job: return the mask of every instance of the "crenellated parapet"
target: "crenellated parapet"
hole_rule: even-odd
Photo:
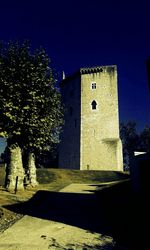
[[[89,74],[96,73],[100,73],[108,71],[113,71],[117,69],[117,66],[116,65],[113,65],[109,66],[101,66],[86,68],[81,68],[80,70],[80,74]]]

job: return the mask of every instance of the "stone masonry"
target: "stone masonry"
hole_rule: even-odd
[[[113,65],[111,66],[107,66],[88,68],[83,68],[71,76],[63,80],[61,84],[62,94],[65,107],[65,123],[61,139],[59,154],[59,168],[67,168],[85,170],[116,170],[121,171],[123,170],[122,151],[122,145],[119,136],[118,102],[117,83],[117,67]]]

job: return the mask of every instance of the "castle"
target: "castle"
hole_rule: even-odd
[[[86,170],[116,170],[121,171],[123,170],[122,149],[122,145],[119,136],[118,102],[117,83],[117,68],[114,64],[110,66],[106,66],[87,68],[82,68],[77,72],[70,76],[62,80],[61,85],[62,96],[65,107],[65,123],[61,137],[61,141],[59,151],[59,167],[62,168]]]

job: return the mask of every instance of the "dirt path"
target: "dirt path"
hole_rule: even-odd
[[[84,184],[75,183],[71,184],[65,187],[58,192],[60,192],[71,193],[69,192],[74,193],[82,193],[82,194],[84,193],[89,194],[96,190],[97,185],[88,184]]]
[[[61,250],[65,249],[72,250],[80,250],[99,249],[103,250],[106,249],[108,250],[113,249],[113,240],[111,237],[90,231],[85,227],[81,227],[74,225],[77,223],[72,223],[72,218],[70,218],[71,223],[69,224],[63,222],[66,220],[67,223],[68,217],[64,219],[64,221],[58,220],[64,216],[64,214],[61,216],[60,206],[55,206],[53,209],[60,211],[59,212],[60,217],[59,217],[56,211],[52,218],[47,217],[46,215],[44,219],[40,218],[43,216],[45,210],[43,210],[42,215],[31,216],[29,211],[23,218],[19,220],[13,225],[2,233],[0,235],[0,250],[31,250],[44,250],[48,249],[55,250]],[[92,185],[78,184],[72,184],[59,191],[60,193],[61,199],[56,197],[57,205],[61,203],[66,201],[62,196],[64,192],[67,193],[67,192],[73,195],[80,194],[84,194],[86,198],[92,198],[92,191],[96,188]],[[71,196],[71,199],[75,202],[74,207],[76,203],[76,196]],[[84,197],[81,196],[82,201]],[[68,208],[72,210],[72,207]],[[63,208],[61,207],[61,208],[63,212]],[[80,223],[78,221],[77,225]]]
[[[21,220],[17,222],[10,228],[5,231],[0,237],[0,250],[12,249],[25,250],[32,249],[30,250],[60,249],[90,249],[105,249],[99,247],[104,245],[108,249],[112,249],[111,247],[112,243],[112,239],[108,237],[104,237],[99,234],[90,232],[77,227],[71,226],[65,224],[41,219],[28,216],[24,216]]]

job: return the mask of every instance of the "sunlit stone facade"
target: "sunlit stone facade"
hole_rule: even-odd
[[[116,170],[123,171],[122,152],[122,145],[119,136],[118,102],[117,83],[117,67],[113,65],[111,66],[107,66],[88,68],[83,68],[71,76],[63,80],[61,84],[62,95],[65,106],[65,123],[62,135],[61,136],[61,141],[59,151],[59,167],[62,168],[78,169],[83,170]]]

